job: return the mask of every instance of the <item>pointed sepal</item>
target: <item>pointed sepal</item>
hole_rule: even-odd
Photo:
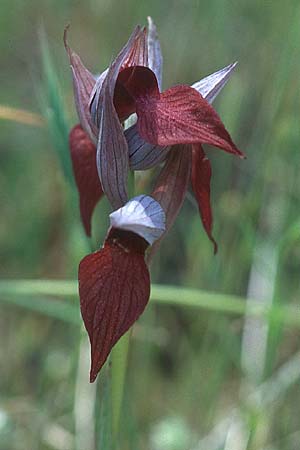
[[[94,208],[102,196],[103,192],[97,171],[96,162],[96,147],[89,137],[87,133],[83,130],[82,126],[78,124],[72,128],[69,137],[70,152],[75,180],[79,194],[80,208],[81,219],[86,233],[89,237],[91,234],[91,219]]]
[[[210,185],[212,172],[210,162],[201,146],[202,145],[192,145],[192,170],[191,177],[192,187],[198,206],[201,219],[205,230],[209,238],[212,242],[214,246],[214,253],[217,253],[217,244],[212,234],[212,229],[213,219],[211,207],[210,194]]]
[[[162,207],[166,215],[166,230],[162,237],[154,243],[154,244],[150,249],[147,256],[147,260],[151,261],[154,255],[158,250],[161,240],[170,229],[172,226],[181,208],[184,201],[190,180],[192,159],[191,154],[191,145],[181,145],[172,148],[167,157],[165,164],[158,177],[151,195]]]
[[[95,78],[84,65],[78,55],[72,50],[67,41],[67,36],[68,26],[64,32],[64,45],[69,57],[73,80],[73,86],[76,110],[81,124],[83,128],[95,143],[96,140],[95,134],[97,133],[96,127],[92,121],[89,108],[90,96],[96,82]]]
[[[137,59],[138,60],[145,58],[146,46],[146,42],[145,31],[137,27],[124,47],[111,65],[104,80],[99,89],[94,92],[91,107],[94,122],[99,129],[97,149],[97,167],[100,180],[104,191],[114,209],[118,208],[125,204],[128,198],[127,191],[127,179],[129,167],[129,163],[128,146],[115,104],[114,93],[117,80],[119,73],[123,66],[130,64]]]
[[[157,33],[156,27],[150,15],[147,19],[148,23],[148,66],[155,74],[158,81],[158,85],[161,91],[162,85],[162,72],[163,58],[160,44]]]
[[[237,61],[212,74],[208,76],[193,84],[192,88],[196,89],[209,103],[212,103],[217,96],[221,91],[228,81],[232,74],[237,64]]]

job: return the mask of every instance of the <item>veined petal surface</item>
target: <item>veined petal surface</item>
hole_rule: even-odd
[[[111,65],[103,82],[100,91],[95,94],[95,99],[96,103],[94,120],[99,128],[98,142],[97,147],[97,168],[103,189],[114,210],[125,204],[128,198],[127,193],[127,179],[129,167],[129,163],[128,148],[123,129],[114,105],[114,91],[119,72],[122,66],[132,53],[132,49],[136,46],[139,39],[145,39],[144,33],[138,26],[131,36],[128,42]]]
[[[113,98],[116,81],[120,71],[123,69],[136,65],[147,65],[148,59],[147,48],[146,31],[139,26],[137,26],[130,37],[127,43],[119,53],[106,72],[109,76],[110,93]],[[101,114],[101,106],[100,95],[102,91],[103,82],[106,77],[99,77],[90,96],[90,108],[92,116],[92,120],[98,128]]]
[[[166,215],[166,229],[164,235],[169,231],[175,220],[182,206],[188,187],[190,181],[192,158],[190,145],[177,145],[169,153],[165,164],[158,177],[151,195],[162,207]],[[159,239],[150,249],[147,256],[147,260],[150,262],[159,247],[161,239]]]
[[[150,144],[140,137],[138,130],[137,125],[129,129],[125,133],[129,148],[130,162],[131,167],[135,170],[145,170],[151,168],[165,159],[170,147],[162,147],[158,145]],[[237,64],[237,61],[195,83],[191,86],[195,89],[210,103],[212,103],[223,88],[225,86]],[[155,73],[160,87],[161,89],[161,82],[159,73],[150,63],[151,58],[149,49],[149,66]],[[150,28],[149,30],[149,37],[150,35]]]
[[[163,147],[156,145],[151,144],[142,139],[139,134],[137,126],[136,124],[125,130],[125,136],[128,144],[129,152],[129,156],[130,168],[133,170],[146,170],[151,168],[164,161],[171,147]]]
[[[195,89],[211,104],[226,84],[230,77],[237,64],[237,61],[216,72],[212,74],[193,84],[191,87]]]
[[[139,29],[139,34],[137,34],[133,43],[127,56],[123,62],[120,70],[130,67],[135,66],[148,66],[148,32],[146,27],[142,28],[138,27]]]
[[[188,86],[175,86],[162,93],[159,98],[150,96],[136,99],[136,110],[138,118],[137,122],[139,133],[147,142],[162,146],[181,144],[205,143],[215,146],[233,154],[243,157],[243,153],[236,147],[218,115],[214,109],[209,104],[196,90]]]
[[[150,295],[150,279],[148,269],[145,263],[144,256],[147,245],[146,241],[137,235],[127,231],[112,229],[109,234],[102,249],[85,257],[81,262],[79,268],[79,288],[81,312],[89,337],[91,345],[91,360],[90,381],[93,382],[96,378],[99,371],[105,362],[112,348],[120,338],[133,324],[144,310]]]
[[[156,27],[151,17],[147,17],[148,25],[148,67],[155,73],[158,83],[159,89],[162,90],[162,74],[163,58],[160,44],[157,33]]]
[[[64,34],[64,42],[66,50],[69,56],[71,71],[72,69],[73,85],[75,103],[79,119],[82,126],[94,143],[96,142],[96,128],[91,118],[89,107],[90,96],[96,83],[96,81],[94,77],[83,64],[80,58],[70,47],[67,42],[67,34],[68,28],[66,28]]]
[[[110,214],[110,223],[113,228],[116,228],[131,231],[142,237],[151,245],[159,238],[161,237],[165,230],[165,226],[166,218],[163,210],[159,203],[150,196],[142,195],[134,197],[130,200],[121,208]]]
[[[201,146],[202,145],[192,145],[192,168],[191,179],[193,191],[198,204],[201,219],[205,230],[209,238],[214,245],[214,253],[217,253],[217,245],[215,240],[212,235],[212,228],[213,220],[210,199],[210,185],[212,172],[210,162]]]
[[[86,233],[89,237],[91,234],[91,219],[94,208],[103,195],[102,187],[98,176],[96,164],[96,147],[80,124],[77,124],[71,131],[69,137],[70,151],[75,181],[79,192],[80,208],[81,219]]]

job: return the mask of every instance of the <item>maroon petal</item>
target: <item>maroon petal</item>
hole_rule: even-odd
[[[114,94],[114,104],[121,122],[124,121],[131,114],[135,112],[136,108],[136,99],[143,101],[144,98],[151,98],[155,97],[159,99],[159,95],[158,83],[155,74],[149,68],[140,66],[136,66],[130,67],[124,69],[119,73]]]
[[[96,147],[82,127],[78,123],[71,131],[69,137],[70,149],[74,175],[76,183],[79,193],[81,218],[87,235],[91,236],[91,217],[94,209],[103,194],[101,184],[98,175],[96,165]]]
[[[83,64],[80,58],[69,46],[67,42],[67,32],[68,28],[66,28],[64,34],[64,42],[66,50],[69,56],[73,79],[73,84],[75,103],[80,122],[85,131],[89,134],[90,138],[95,142],[95,135],[97,131],[92,121],[89,106],[90,96],[96,82],[94,77]]]
[[[139,96],[136,100],[136,110],[138,117],[138,126],[140,135],[149,143],[164,146],[178,144],[206,143],[220,148],[226,151],[243,157],[242,152],[236,147],[215,110],[209,104],[195,89],[187,86],[176,86],[162,93],[159,97],[151,95]]]
[[[116,84],[114,94],[114,106],[117,112],[119,119],[119,121],[123,123],[129,116],[135,112],[135,102],[128,92],[124,87],[124,86],[117,81]]]
[[[150,261],[156,252],[164,235],[169,231],[175,220],[180,210],[184,200],[190,179],[191,173],[191,163],[192,159],[191,154],[191,145],[175,146],[170,152],[157,180],[151,195],[162,207],[166,215],[166,230],[163,236],[157,241],[153,245],[149,251],[148,256],[148,261]]]
[[[191,177],[192,187],[197,201],[202,222],[205,230],[209,238],[214,243],[214,253],[217,253],[217,244],[212,235],[212,222],[213,224],[212,212],[210,202],[210,188],[211,174],[212,174],[210,162],[206,156],[201,146],[202,145],[192,145],[192,172]]]
[[[137,105],[142,105],[146,108],[151,105],[156,106],[156,102],[159,102],[160,96],[157,79],[153,71],[146,67],[138,66],[134,66],[122,70],[118,77],[118,82],[125,88],[128,93],[137,103]]]
[[[134,233],[127,231],[112,229],[109,234],[102,249],[85,257],[81,262],[79,268],[79,288],[81,312],[91,343],[91,361],[90,382],[94,381],[99,371],[105,362],[112,348],[120,338],[133,324],[144,310],[150,295],[150,277],[144,258],[145,249],[148,245],[145,240]]]

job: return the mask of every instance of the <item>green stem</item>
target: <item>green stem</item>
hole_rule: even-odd
[[[124,393],[125,378],[126,374],[127,364],[127,360],[129,348],[130,338],[131,333],[129,331],[120,339],[113,349],[111,355],[111,378],[112,412],[112,431],[114,442],[117,442],[118,437],[122,405]]]
[[[116,446],[118,441],[120,421],[124,391],[126,373],[130,339],[131,332],[129,330],[118,342],[113,349],[111,353],[111,391],[112,413],[112,429],[113,441]],[[135,186],[134,173],[132,170],[129,174],[128,187],[129,197],[134,197]]]

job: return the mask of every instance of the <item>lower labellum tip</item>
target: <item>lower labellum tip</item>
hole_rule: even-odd
[[[144,310],[148,302],[150,294],[150,276],[144,258],[146,248],[148,244],[143,238],[132,232],[112,228],[107,237],[103,248],[96,252],[85,257],[81,262],[79,268],[79,288],[81,312],[89,337],[91,345],[91,361],[90,382],[95,381],[98,373],[105,362],[112,348],[120,338],[133,324]]]

